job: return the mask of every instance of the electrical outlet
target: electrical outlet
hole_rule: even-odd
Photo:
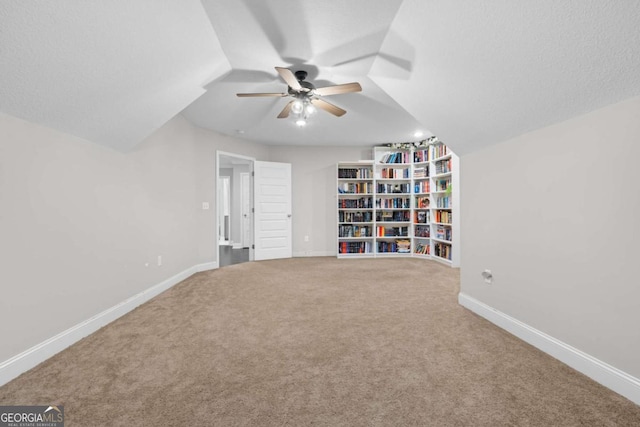
[[[306,235],[304,237],[304,242],[309,242],[309,237],[310,236]]]
[[[210,204],[207,202],[202,202],[202,209],[204,210],[206,210],[210,209]]]
[[[491,270],[485,269],[481,274],[485,282],[485,283],[490,284],[492,283],[493,277]]]

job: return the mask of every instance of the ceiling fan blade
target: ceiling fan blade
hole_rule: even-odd
[[[287,103],[283,109],[277,117],[278,118],[287,118],[291,109],[292,105],[294,101],[289,101],[291,102]]]
[[[299,92],[303,89],[299,82],[292,71],[286,68],[280,67],[275,67],[275,68],[281,77],[288,85],[290,87],[295,91]]]
[[[363,90],[360,84],[356,82],[344,84],[337,85],[324,87],[320,88],[316,88],[314,92],[316,95],[325,96],[339,94],[354,92],[359,92]]]
[[[236,93],[237,97],[283,97],[288,95],[284,93]]]
[[[317,99],[313,98],[315,99],[311,99],[311,103],[315,106],[328,112],[338,117],[342,116],[347,112],[345,110],[325,101],[321,99]]]

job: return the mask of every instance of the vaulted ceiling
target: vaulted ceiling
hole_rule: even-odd
[[[457,0],[315,0],[117,0],[108,2],[67,0],[0,1],[0,111],[127,152],[178,113],[196,125],[230,135],[267,144],[368,146],[379,143],[416,140],[415,131],[436,135],[462,154],[595,109],[640,94],[640,2],[612,0],[467,1]],[[325,98],[348,112],[339,118],[322,111],[315,112],[304,129],[296,127],[292,120],[275,118],[290,98],[237,98],[237,92],[286,92],[286,86],[273,68],[277,66],[306,71],[316,87],[359,81],[363,91]]]

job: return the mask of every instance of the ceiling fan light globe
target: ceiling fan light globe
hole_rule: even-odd
[[[310,103],[305,106],[305,111],[307,115],[311,115],[311,114],[315,113],[316,109],[317,108]]]
[[[301,114],[304,108],[302,101],[298,100],[297,100],[295,101],[294,101],[291,107],[291,111],[295,114]]]
[[[306,124],[306,120],[302,118],[298,119],[297,119],[295,123],[298,127],[304,127]]]

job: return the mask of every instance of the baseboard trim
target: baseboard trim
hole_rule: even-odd
[[[87,336],[110,323],[194,274],[200,272],[218,268],[217,261],[193,266],[163,281],[80,323],[9,359],[0,363],[0,386],[3,385]]]
[[[336,254],[335,252],[325,251],[298,251],[292,253],[293,258],[294,257],[322,257],[331,256],[335,258]]]
[[[514,335],[589,377],[599,383],[632,401],[640,406],[640,380],[610,365],[563,342],[536,329],[461,292],[458,296],[458,301],[461,305]]]

